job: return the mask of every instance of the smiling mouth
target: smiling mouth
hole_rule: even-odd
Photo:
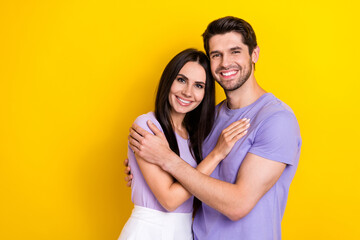
[[[220,71],[220,75],[225,77],[229,77],[234,75],[239,71],[237,70],[233,70],[235,71],[221,72]]]
[[[180,103],[184,103],[181,105],[188,105],[192,102],[191,101],[187,101],[176,96],[176,97],[179,101]]]

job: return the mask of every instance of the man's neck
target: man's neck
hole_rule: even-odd
[[[227,99],[227,104],[230,109],[237,109],[245,107],[253,103],[264,94],[267,92],[259,86],[255,78],[253,77],[252,77],[246,81],[239,89],[232,91],[225,91],[225,92]]]

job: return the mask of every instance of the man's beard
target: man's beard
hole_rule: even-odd
[[[240,66],[237,67],[240,74],[239,78],[232,81],[236,81],[235,85],[231,86],[225,86],[227,85],[223,83],[217,80],[217,81],[220,85],[225,91],[233,91],[239,89],[249,78],[251,74],[252,68],[252,64],[251,59],[248,66],[250,66],[249,67],[243,70],[244,69]],[[246,72],[243,72],[244,71]]]

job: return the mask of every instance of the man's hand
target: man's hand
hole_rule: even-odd
[[[170,148],[166,138],[164,134],[148,119],[147,123],[150,129],[154,134],[154,135],[145,130],[136,124],[133,124],[130,130],[130,134],[128,138],[130,147],[134,152],[137,155],[143,159],[149,162],[157,165],[161,167],[163,162],[168,157],[175,153],[172,152]]]
[[[124,173],[126,174],[125,179],[127,187],[130,187],[132,182],[133,175],[131,174],[131,170],[129,164],[128,166],[129,162],[128,159],[125,159],[124,162],[125,168]]]

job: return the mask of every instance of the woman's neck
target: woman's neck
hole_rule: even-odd
[[[172,113],[170,115],[173,128],[174,132],[175,132],[180,136],[185,139],[189,138],[188,137],[188,133],[183,123],[184,119],[186,114]]]

